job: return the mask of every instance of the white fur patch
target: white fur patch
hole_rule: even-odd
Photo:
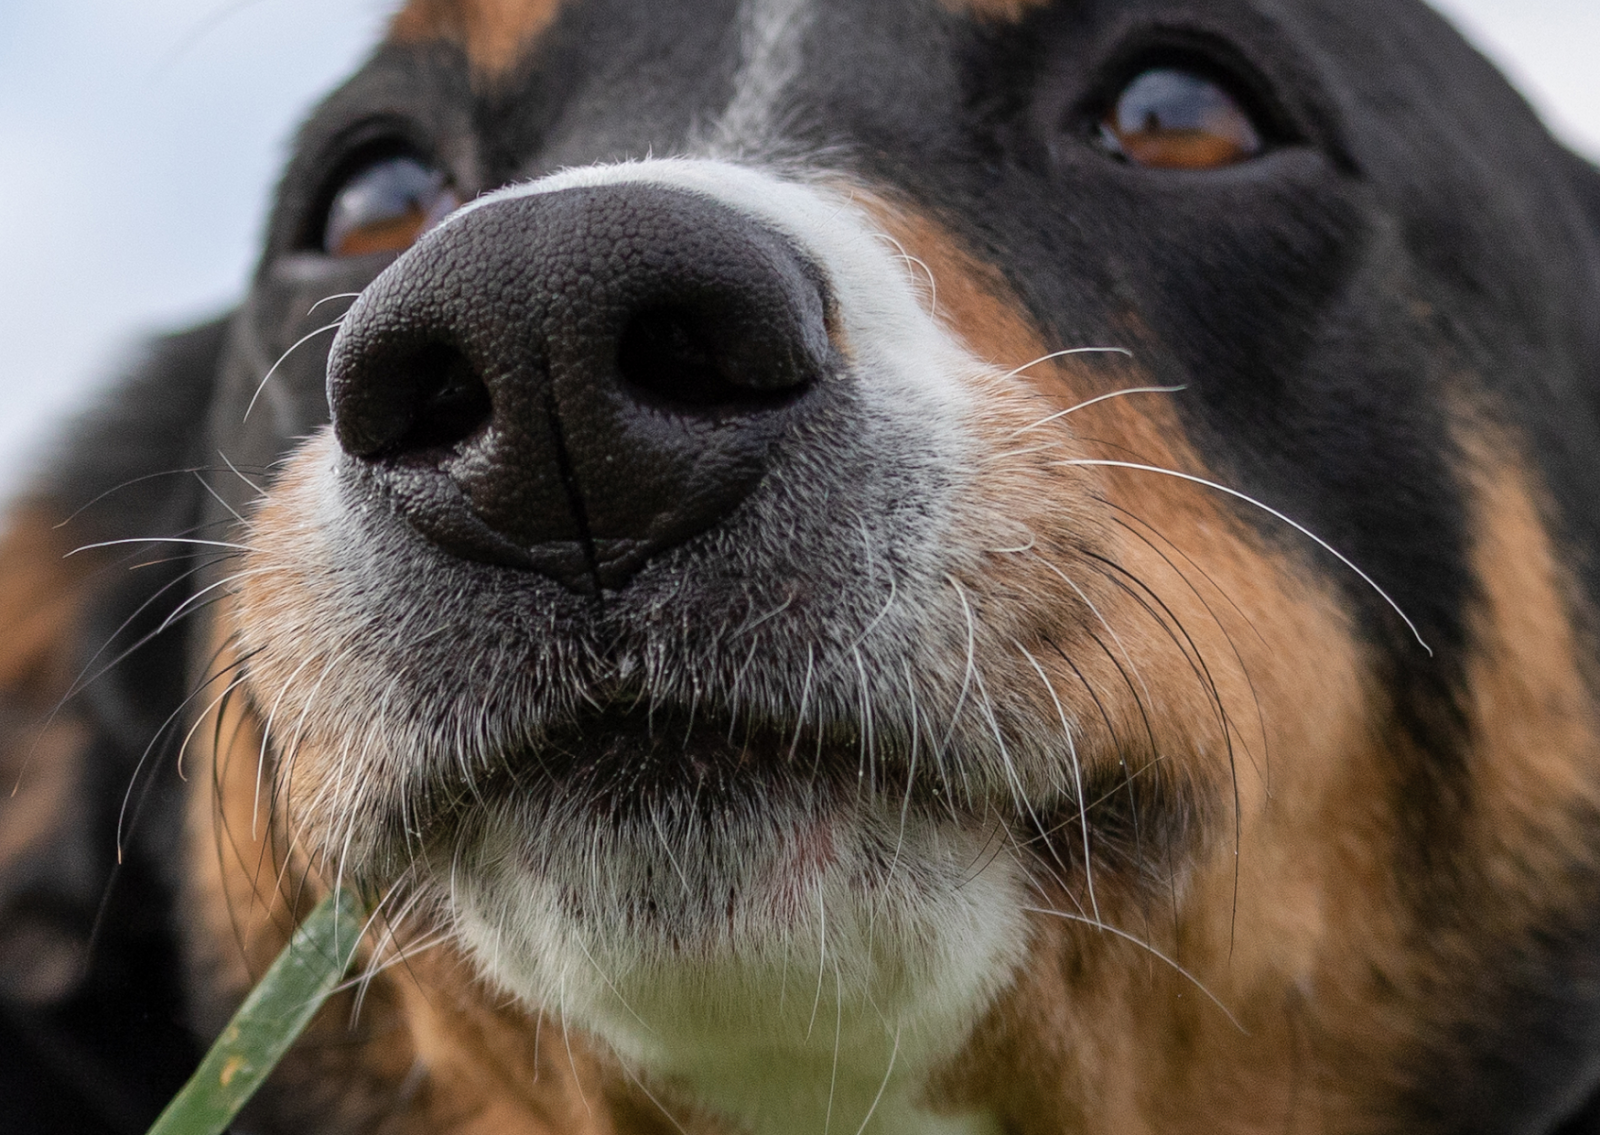
[[[502,817],[482,849],[494,867],[470,872],[457,889],[464,940],[501,987],[605,1038],[628,1066],[690,1090],[691,1096],[773,1135],[838,1131],[917,1132],[942,1129],[919,1102],[927,1072],[957,1054],[978,1012],[998,992],[1020,959],[1023,933],[1018,912],[1025,903],[1014,865],[982,836],[946,822],[904,821],[890,807],[838,816],[827,834],[833,853],[826,862],[808,862],[785,828],[806,826],[782,812],[716,835],[717,868],[682,860],[705,850],[664,838],[656,847],[676,856],[684,885],[737,892],[721,925],[663,934],[571,910],[573,894],[607,912],[639,908],[641,896],[683,899],[675,872],[658,856],[648,864],[636,846],[618,846],[548,814]],[[529,831],[567,855],[541,857],[538,871],[521,868]],[[880,857],[885,851],[898,858],[886,873]]]
[[[776,135],[773,118],[778,113],[783,93],[799,74],[803,62],[802,45],[814,5],[813,0],[749,0],[743,8],[741,29],[742,47],[741,65],[734,82],[735,93],[717,123],[713,135],[713,147],[720,152],[735,153],[746,147],[755,147]]]

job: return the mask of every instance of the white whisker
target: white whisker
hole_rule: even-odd
[[[317,301],[308,308],[306,314],[308,316],[315,313],[318,308],[327,303],[340,299],[352,299],[360,297],[361,292],[344,292],[335,293],[325,296]]]
[[[1178,393],[1187,389],[1187,385],[1172,385],[1170,386],[1140,386],[1113,391],[1088,399],[1066,409],[1055,412],[1029,425],[1017,429],[1007,439],[1011,439],[1092,406],[1106,401],[1131,395],[1150,393]]]
[[[267,384],[279,368],[295,350],[317,336],[331,330],[335,330],[342,325],[343,317],[304,335],[287,349],[269,369],[257,387],[248,404],[241,421],[247,421],[253,408]]]
[[[203,539],[176,537],[145,537],[117,539],[81,545],[66,554],[66,558],[82,552],[123,545],[145,545],[169,543],[221,548],[234,551],[247,552],[252,550],[248,545]]]
[[[195,479],[209,495],[240,523],[244,524],[245,520],[211,485],[202,471],[197,469],[193,473]]]
[[[1063,465],[1122,468],[1166,475],[1218,491],[1258,508],[1293,528],[1311,540],[1345,565],[1370,587],[1403,621],[1419,644],[1431,657],[1434,653],[1414,623],[1393,598],[1364,571],[1351,560],[1309,529],[1280,511],[1240,491],[1202,477],[1166,468],[1139,463],[1118,460],[1077,458],[1056,462]]]
[[[1039,675],[1054,704],[1068,748],[1082,832],[1085,874],[1091,910],[1096,921],[1101,918],[1094,885],[1087,806],[1084,794],[1081,764],[1069,722],[1059,697],[1043,667],[1020,642],[1014,642],[1017,647]]]
[[[1000,375],[998,380],[1003,381],[1016,376],[1034,367],[1056,359],[1083,354],[1096,354],[1100,353],[1117,354],[1132,358],[1134,353],[1127,348],[1115,347],[1090,346],[1055,351],[1039,357]]]
[[[937,318],[937,282],[930,268],[923,260],[910,254],[901,241],[888,233],[878,232],[877,236],[893,246],[897,251],[901,259],[920,268],[925,275],[929,286],[929,317]]]
[[[1224,1014],[1227,1019],[1245,1037],[1250,1034],[1221,1000],[1202,982],[1188,970],[1149,943],[1136,936],[1095,918],[1049,908],[1024,907],[1025,912],[1060,918],[1067,921],[1079,923],[1110,934],[1141,948],[1191,983]]]

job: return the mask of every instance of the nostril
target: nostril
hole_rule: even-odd
[[[489,389],[471,364],[458,350],[446,344],[434,343],[423,347],[396,363],[395,388],[417,391],[418,401],[409,427],[392,447],[391,452],[411,452],[452,447],[478,433],[490,420],[493,408]]]
[[[688,411],[751,410],[782,404],[797,395],[808,377],[787,352],[751,351],[750,344],[740,341],[739,329],[686,306],[650,307],[631,316],[617,344],[617,369],[622,381],[649,400],[671,409]]]

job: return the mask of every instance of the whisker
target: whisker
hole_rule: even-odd
[[[196,610],[209,605],[211,601],[205,597],[218,590],[229,587],[246,578],[263,574],[271,570],[268,568],[254,568],[231,573],[225,577],[189,595],[170,612],[152,635],[160,634]]]
[[[52,721],[67,703],[152,640],[165,629],[165,623],[157,630],[144,634],[93,673],[90,671],[117,639],[147,610],[165,594],[187,582],[196,575],[226,560],[230,556],[220,556],[210,561],[197,565],[181,573],[145,599],[104,641],[84,663],[68,688],[60,697],[47,722]],[[189,558],[184,556],[174,558],[180,562]]]
[[[836,958],[834,962],[836,1018],[836,1023],[828,1097],[824,1119],[823,1135],[828,1135],[834,1107],[842,1043],[843,994],[841,972]]]
[[[271,367],[258,385],[241,420],[247,421],[254,406],[270,380],[279,368],[295,350],[317,336],[331,330],[336,330],[342,325],[343,317],[304,335],[287,349],[283,353]]]
[[[207,493],[231,515],[237,521],[241,524],[245,524],[245,519],[218,492],[198,470],[195,474],[195,479]]]
[[[1394,599],[1365,572],[1351,560],[1309,529],[1280,511],[1240,491],[1199,476],[1148,464],[1106,459],[1075,458],[1061,461],[1055,464],[1076,466],[1113,467],[1166,475],[1218,491],[1258,508],[1293,528],[1332,555],[1359,577],[1396,613],[1430,657],[1435,653],[1423,638],[1415,624]]]
[[[1113,391],[1086,400],[1066,409],[1055,412],[1031,424],[1018,429],[1008,436],[1009,440],[1092,406],[1106,401],[1135,394],[1156,393],[1178,393],[1187,389],[1187,384],[1164,386],[1140,386]]]
[[[251,823],[252,838],[259,836],[260,805],[264,772],[269,763],[269,752],[272,748],[272,735],[278,709],[291,686],[303,670],[313,662],[315,655],[305,658],[279,685],[279,691],[265,714],[261,718],[261,739],[258,753]]]
[[[1171,560],[1157,549],[1149,537],[1131,527],[1136,523],[1163,543],[1199,574],[1228,604],[1250,629],[1262,646],[1269,646],[1267,640],[1250,616],[1214,578],[1182,548],[1148,521],[1113,501],[1101,497],[1102,502],[1121,515],[1116,521],[1134,534],[1143,542],[1150,546],[1170,564]],[[1188,583],[1186,574],[1173,563],[1174,571]],[[1198,593],[1191,582],[1190,587]]]
[[[85,552],[109,547],[130,545],[179,544],[227,549],[232,551],[247,552],[252,550],[248,545],[219,541],[171,536],[167,537],[148,537],[116,539],[81,545],[66,554],[66,558]]]
[[[907,711],[909,718],[910,747],[906,780],[906,789],[901,802],[897,841],[884,877],[892,879],[902,851],[913,793],[916,783],[920,736],[919,715],[915,683],[909,661],[905,664],[908,702]]]
[[[823,991],[823,983],[826,971],[827,948],[826,943],[826,907],[822,880],[819,876],[817,883],[819,922],[819,972],[812,1012],[804,1038],[809,1041],[815,1025]]]
[[[610,990],[622,1007],[646,1030],[652,1034],[657,1034],[658,1030],[647,1022],[638,1013],[614,983],[609,974],[600,966],[583,941],[581,935],[574,933],[570,939],[578,947],[593,968],[595,972]]]
[[[929,285],[929,316],[937,318],[937,282],[929,266],[921,259],[909,253],[903,243],[891,234],[879,232],[874,234],[893,246],[901,259],[920,268],[926,277]]]
[[[1084,354],[1094,354],[1098,353],[1117,354],[1132,358],[1134,353],[1125,347],[1088,346],[1055,351],[1034,359],[999,376],[999,381],[1010,379],[1034,367],[1059,358]]]
[[[146,474],[131,478],[103,491],[81,505],[66,517],[52,526],[56,530],[66,527],[78,518],[81,514],[108,497],[140,483],[165,477],[186,476],[206,471],[204,465],[167,470]]]
[[[1080,760],[1063,704],[1043,667],[1020,642],[1014,642],[1017,647],[1039,675],[1054,704],[1068,747],[1082,832],[1085,875],[1091,910],[1095,919],[1101,919],[1094,885],[1090,843],[1090,833]]]
[[[307,309],[306,314],[308,316],[315,313],[318,308],[327,303],[340,299],[354,299],[360,296],[361,292],[342,292],[328,295],[318,300]]]
[[[1259,735],[1262,739],[1264,768],[1257,762],[1245,738],[1240,733],[1240,743],[1270,794],[1270,757],[1264,710],[1255,683],[1238,645],[1214,608],[1183,570],[1147,536],[1118,516],[1116,522],[1148,547],[1167,564],[1201,604],[1227,643],[1251,694],[1255,708]],[[1146,522],[1138,520],[1181,556],[1221,595],[1246,622],[1264,646],[1266,641],[1254,624],[1208,574],[1178,547]],[[1136,520],[1128,511],[1112,504],[1114,509]]]
[[[119,809],[115,839],[117,859],[120,864],[124,851],[124,826],[128,805],[139,777],[146,763],[167,730],[192,702],[217,680],[238,669],[241,664],[236,662],[215,671],[202,682],[168,715],[145,748],[130,775],[129,786]],[[239,683],[239,678],[235,677],[218,697],[198,718],[202,723],[207,713]],[[182,754],[192,733],[192,728],[178,747],[178,774],[182,779]],[[213,663],[218,655],[213,655]]]
[[[255,491],[258,496],[264,495],[265,489],[251,481],[234,463],[223,451],[219,449],[218,455],[227,467],[236,477],[250,488]]]
[[[952,576],[947,575],[946,579],[962,599],[963,610],[967,613],[967,637],[965,667],[962,685],[954,704],[949,713],[949,724],[944,736],[939,742],[938,750],[942,752],[947,749],[958,725],[958,720],[969,692],[975,670],[976,630],[971,617],[970,606],[966,603],[962,589],[958,581]]]
[[[815,653],[815,644],[807,643],[807,665],[797,712],[795,718],[794,733],[788,756],[788,762],[792,765],[795,759],[803,728],[814,673]]]
[[[660,1113],[681,1135],[689,1135],[687,1130],[665,1105],[644,1083],[637,1075],[626,1061],[618,1060],[618,1064],[633,1083],[650,1101]],[[563,1020],[563,1034],[565,1037],[565,1024]]]
[[[1147,699],[1151,698],[1150,691],[1126,646],[1113,626],[1095,603],[1080,586],[1057,565],[1040,554],[1037,559],[1048,570],[1054,574],[1069,586],[1105,629],[1124,659]]]
[[[1144,950],[1191,983],[1220,1010],[1232,1025],[1244,1036],[1251,1035],[1221,1000],[1202,982],[1188,970],[1148,942],[1103,921],[1085,916],[1049,908],[1025,907],[1026,912],[1049,916],[1085,925],[1123,939]]]

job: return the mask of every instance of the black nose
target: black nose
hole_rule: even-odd
[[[486,204],[443,227],[386,270],[353,305],[331,350],[328,385],[336,436],[346,451],[365,461],[409,522],[436,544],[461,557],[535,569],[580,592],[619,588],[653,555],[717,524],[761,482],[776,443],[794,424],[832,358],[819,276],[783,236],[707,197],[655,186],[615,185],[538,194]]]

